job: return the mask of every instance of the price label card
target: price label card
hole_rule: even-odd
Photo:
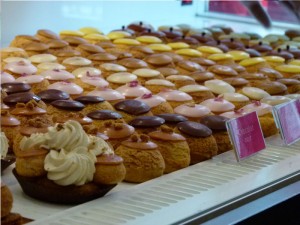
[[[238,161],[242,160],[266,148],[265,141],[263,135],[258,118],[257,114],[256,112],[252,112],[246,115],[227,121],[226,126],[227,124],[227,129],[234,147],[235,153]]]
[[[292,144],[300,139],[300,99],[298,99],[287,103],[278,105],[273,108],[273,114],[275,118],[276,122],[277,125],[280,131],[281,136],[284,141],[284,143],[288,145]]]

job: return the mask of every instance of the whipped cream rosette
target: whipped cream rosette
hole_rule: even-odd
[[[8,150],[9,145],[8,144],[8,140],[4,132],[0,132],[0,139],[1,153],[0,151],[1,155],[1,159],[6,157]]]
[[[73,151],[69,152],[64,149],[59,151],[51,150],[45,159],[45,169],[48,173],[47,174],[48,179],[49,179],[60,185],[65,186],[74,184],[75,185],[82,185],[93,180],[93,175],[95,172],[95,167],[96,157],[93,153],[88,151],[86,147],[80,146],[74,149]]]
[[[95,172],[95,164],[99,155],[104,154],[113,154],[112,150],[104,140],[98,137],[86,134],[79,122],[71,120],[63,124],[57,124],[53,127],[49,127],[47,133],[39,133],[33,134],[29,137],[24,137],[20,143],[20,149],[23,151],[29,151],[36,149],[44,148],[50,150],[46,156],[44,162],[44,168],[47,172],[47,178],[59,185],[65,186],[70,185],[82,185],[93,180],[93,175]]]
[[[15,162],[15,157],[11,155],[8,154],[9,148],[9,143],[7,138],[4,132],[0,132],[0,144],[1,150],[0,148],[1,165],[1,172],[3,171],[9,166],[13,163]]]
[[[79,204],[103,196],[109,191],[118,183],[124,179],[126,171],[121,157],[116,156],[110,146],[101,138],[97,136],[88,135],[77,121],[70,120],[63,124],[58,124],[48,128],[48,132],[44,133],[35,133],[28,137],[24,136],[20,143],[20,151],[17,156],[16,167],[13,172],[25,193],[30,196],[44,201],[57,203],[70,204]]]

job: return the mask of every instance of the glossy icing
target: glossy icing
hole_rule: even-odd
[[[249,104],[241,108],[242,109],[247,113],[249,113],[255,111],[257,112],[258,116],[262,116],[268,114],[268,113],[272,113],[272,106],[264,103],[259,102],[256,102]]]
[[[284,96],[268,96],[270,97],[266,97],[261,100],[262,103],[266,103],[266,104],[274,106],[280,104],[288,102],[292,100],[291,98]]]
[[[1,74],[0,79],[1,77],[1,84],[6,83],[14,82],[15,80],[15,78],[10,74],[6,72],[3,72],[2,70]]]
[[[156,95],[148,94],[146,94],[142,96],[135,99],[136,100],[141,101],[145,103],[151,108],[155,107],[164,102],[166,102],[166,100],[160,96]]]
[[[122,94],[115,90],[109,88],[105,88],[101,87],[102,88],[97,88],[97,89],[88,93],[87,95],[92,96],[97,96],[101,97],[106,100],[108,101],[121,100],[125,99],[125,98]]]
[[[172,51],[172,48],[169,46],[165,44],[151,44],[146,47],[148,47],[154,51],[166,52],[171,51]]]
[[[199,118],[197,117],[202,117],[209,114],[211,111],[209,108],[203,105],[197,104],[185,104],[178,106],[175,109],[174,107],[174,112],[181,115],[188,117],[194,117]]]
[[[214,79],[216,80],[211,80],[205,81],[204,85],[208,88],[213,92],[217,94],[229,93],[233,93],[235,92],[235,88],[229,84],[221,80],[220,80]]]
[[[162,43],[162,40],[157,37],[153,36],[149,36],[145,35],[144,36],[140,36],[136,38],[136,40],[142,43],[152,44],[157,43]]]
[[[87,66],[91,64],[92,63],[91,60],[81,57],[72,57],[65,59],[63,62],[63,64],[65,64],[77,66]]]
[[[103,63],[105,64],[101,64],[100,67],[101,68],[102,68],[107,71],[120,72],[126,72],[127,70],[124,66],[116,64],[110,63]]]
[[[110,82],[124,84],[124,83],[128,83],[137,79],[137,76],[131,73],[125,72],[119,72],[117,73],[111,74],[111,75],[107,77],[107,81]]]
[[[199,51],[194,49],[190,49],[186,48],[188,49],[180,49],[175,51],[176,54],[188,56],[195,57],[201,57],[202,55],[203,54]]]
[[[161,79],[152,79],[147,81],[146,80],[145,85],[159,85],[169,87],[176,87],[174,86],[176,85],[171,82],[167,80]]]
[[[57,57],[51,54],[36,54],[38,55],[34,55],[29,58],[29,59],[32,63],[36,63],[36,64],[40,63],[49,62],[55,62],[57,59]]]
[[[24,73],[29,74],[35,74],[37,72],[37,68],[33,65],[29,63],[25,62],[27,61],[21,60],[23,61],[12,62],[5,65],[4,69],[12,72],[18,74],[22,74]]]
[[[17,78],[16,81],[17,82],[21,82],[30,84],[39,83],[43,81],[44,79],[44,77],[40,75],[24,75],[22,76]]]
[[[28,64],[32,63],[30,61],[30,60],[20,57],[7,57],[9,58],[2,59],[7,65],[7,63],[16,62],[23,61],[27,63]]]
[[[210,89],[202,85],[195,84],[193,85],[187,85],[179,88],[178,90],[181,91],[188,93],[193,92],[210,91]]]
[[[80,94],[84,91],[83,90],[81,87],[74,83],[68,82],[55,82],[47,87],[47,89],[55,89],[60,90],[72,95],[72,94],[75,95]]]
[[[242,94],[238,93],[225,93],[218,96],[221,97],[228,101],[233,102],[242,102],[249,101],[249,98],[246,96]]]
[[[45,63],[41,63],[37,65],[37,67],[39,70],[43,70],[43,71],[56,69],[61,70],[65,70],[66,68],[66,67],[58,63],[44,62]]]
[[[148,78],[151,77],[155,77],[161,74],[160,73],[160,72],[156,70],[145,68],[140,68],[142,69],[138,69],[132,72],[134,74],[140,77],[144,77]]]
[[[250,99],[259,100],[260,100],[265,97],[269,97],[271,95],[269,94],[265,91],[259,88],[253,87],[245,87],[242,89],[242,93],[249,97]]]
[[[73,75],[78,78],[81,78],[86,76],[89,74],[91,76],[101,76],[101,71],[99,69],[92,67],[82,67],[78,68],[73,71],[72,72]],[[86,73],[88,72],[88,74]]]
[[[201,101],[201,105],[203,105],[207,107],[213,112],[218,112],[216,113],[230,111],[234,109],[236,107],[232,103],[224,99],[218,97],[213,99],[208,99],[202,102]]]
[[[42,76],[49,80],[54,80],[52,81],[61,80],[63,81],[64,80],[75,79],[75,76],[67,71],[65,70],[54,69],[52,70],[48,70],[41,73]]]
[[[109,84],[106,80],[100,77],[96,76],[85,76],[80,78],[82,82],[93,86],[102,86],[100,87],[108,86]]]
[[[169,89],[162,91],[157,94],[162,97],[168,101],[191,101],[192,99],[193,98],[189,95],[187,93],[176,90],[172,90]]]
[[[139,97],[144,95],[145,94],[150,94],[151,92],[146,88],[138,84],[137,82],[133,81],[129,83],[128,83],[117,88],[116,91],[120,92],[120,93],[126,97]]]

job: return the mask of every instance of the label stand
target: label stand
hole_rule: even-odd
[[[282,139],[284,144],[287,145],[291,145],[300,140],[300,100],[296,98],[296,100],[275,106],[273,108],[273,115],[277,126],[280,132],[281,139]]]
[[[234,151],[238,162],[247,158],[253,155],[266,148],[266,146],[259,120],[256,112],[252,112],[243,116],[236,118],[230,120],[226,122],[227,129],[232,143],[234,147]]]

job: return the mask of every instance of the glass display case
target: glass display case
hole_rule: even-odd
[[[266,138],[267,148],[256,155],[240,162],[236,161],[233,150],[229,151],[197,164],[140,184],[135,184],[123,182],[118,185],[104,197],[79,205],[58,205],[39,201],[26,196],[22,191],[20,186],[12,174],[13,165],[3,172],[2,180],[12,191],[14,198],[13,212],[19,213],[24,217],[34,220],[29,224],[50,224],[54,225],[81,224],[105,224],[109,225],[122,224],[162,224],[235,224],[283,201],[294,197],[300,194],[300,141],[288,146],[283,145],[279,135]],[[240,33],[250,31],[264,36],[268,34],[283,34],[286,29],[300,29],[298,20],[284,9],[280,7],[277,1],[261,1],[273,20],[273,28],[265,29],[255,20],[251,16],[239,1],[198,1],[194,0],[136,1],[118,1],[1,1],[1,47],[7,47],[16,35],[23,34],[34,35],[38,29],[48,29],[58,33],[62,30],[77,30],[82,27],[90,26],[99,28],[105,34],[115,29],[120,29],[134,21],[147,21],[156,28],[162,25],[175,26],[179,24],[188,24],[196,29],[200,29],[222,24],[233,28],[233,30]]]

